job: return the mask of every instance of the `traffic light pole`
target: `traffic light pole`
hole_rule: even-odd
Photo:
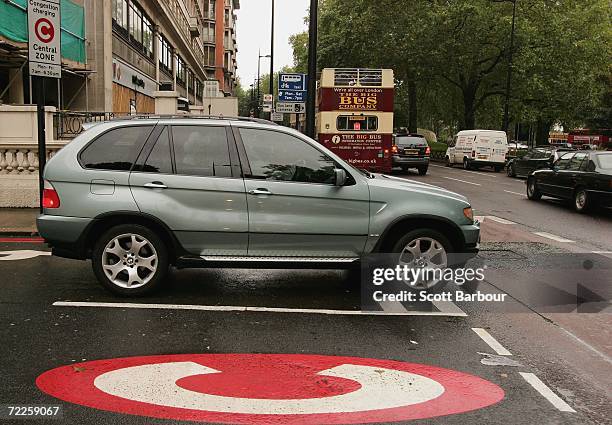
[[[317,39],[318,17],[318,0],[311,0],[310,8],[309,29],[309,43],[308,66],[308,90],[306,114],[306,135],[312,138],[315,138],[315,117],[317,62]]]

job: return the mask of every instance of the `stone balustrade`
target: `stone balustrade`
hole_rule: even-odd
[[[0,142],[0,207],[37,207],[39,202],[38,187],[38,174],[39,170],[38,151],[37,144],[33,142],[29,143],[24,142],[12,143],[8,143]],[[69,141],[53,141],[47,143],[47,160],[52,157]]]

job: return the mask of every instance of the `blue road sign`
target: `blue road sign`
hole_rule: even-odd
[[[282,72],[279,76],[279,90],[294,90],[303,91],[307,90],[307,76],[304,74],[297,74],[293,73],[289,74],[282,74]]]
[[[306,91],[288,90],[279,90],[278,96],[279,102],[306,102]]]

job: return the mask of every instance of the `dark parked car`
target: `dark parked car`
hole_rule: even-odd
[[[392,149],[393,167],[401,167],[404,172],[411,168],[416,168],[420,175],[425,175],[428,170],[431,150],[426,140],[422,135],[416,134],[399,134],[395,136],[393,148]]]
[[[534,171],[540,169],[548,169],[563,153],[573,151],[573,150],[565,148],[558,149],[554,148],[541,147],[528,150],[525,154],[520,157],[511,159],[507,164],[507,175],[510,177],[518,177],[525,178]]]
[[[544,195],[562,199],[573,200],[575,210],[582,213],[595,206],[612,206],[612,152],[584,151],[563,153],[548,169],[538,170],[529,175],[527,182],[527,195],[529,199],[537,201]]]

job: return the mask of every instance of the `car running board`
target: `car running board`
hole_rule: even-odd
[[[292,268],[325,268],[332,269],[348,267],[359,262],[359,257],[282,257],[260,256],[186,256],[178,259],[175,265],[179,268],[208,267],[230,267],[234,268],[238,267],[253,268],[285,269]]]

